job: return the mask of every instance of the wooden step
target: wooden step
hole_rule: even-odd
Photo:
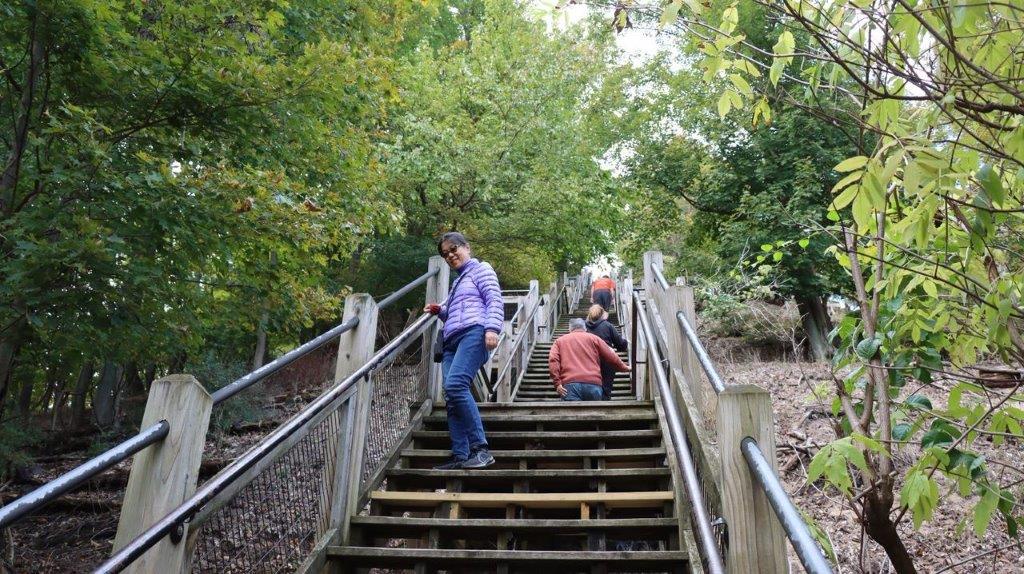
[[[327,549],[327,559],[342,561],[346,566],[369,567],[414,567],[418,564],[424,564],[431,568],[449,570],[473,566],[487,566],[489,572],[497,571],[497,562],[508,563],[513,572],[552,572],[557,571],[567,574],[578,570],[565,571],[566,568],[581,568],[590,573],[590,566],[601,565],[607,572],[641,572],[645,570],[660,572],[688,572],[689,554],[684,551],[640,551],[636,552],[620,551],[546,551],[389,548],[346,546],[332,546]]]
[[[653,411],[641,410],[632,410],[624,412],[615,412],[602,404],[593,402],[582,402],[574,404],[578,407],[574,419],[559,419],[554,417],[557,413],[528,414],[511,411],[495,412],[481,411],[481,418],[485,425],[490,422],[549,422],[555,424],[563,424],[610,421],[657,421],[657,416]],[[425,422],[432,423],[446,423],[446,415],[443,411],[431,413],[424,418]],[[597,412],[586,412],[583,407],[589,407]],[[563,408],[574,403],[561,403],[559,407]],[[635,406],[637,401],[630,401],[626,406]],[[537,406],[549,406],[546,402]]]
[[[661,508],[667,503],[671,503],[673,499],[673,491],[587,492],[541,493],[501,493],[445,492],[386,491],[377,490],[370,493],[370,500],[384,507],[395,506],[404,508],[419,507],[434,507],[441,504],[454,503],[467,508],[502,508],[513,505],[529,508],[580,508],[581,504],[593,505],[602,504],[607,508]]]
[[[604,406],[608,403],[587,402],[577,404],[595,407],[595,412],[581,410],[575,411],[582,415],[578,417],[556,417],[554,413],[522,414],[511,411],[497,412],[481,412],[481,418],[485,431],[522,430],[534,429],[539,424],[543,425],[544,430],[561,430],[565,431],[584,430],[620,430],[644,428],[650,428],[658,422],[658,417],[654,412],[633,410],[616,412]],[[446,414],[443,410],[424,417],[424,430],[443,430],[448,428]],[[557,405],[562,406],[569,404],[558,400]],[[635,404],[630,398],[626,403]]]
[[[497,459],[538,459],[559,458],[563,459],[574,458],[631,459],[665,456],[665,451],[664,447],[649,447],[647,448],[617,448],[595,449],[550,449],[528,450],[501,450],[491,449],[491,454]],[[444,449],[406,449],[401,452],[401,456],[405,458],[415,458],[436,459],[441,462],[451,456],[451,451]]]
[[[553,409],[566,409],[565,416],[582,416],[577,414],[579,409],[588,409],[594,407],[569,403],[560,407],[544,403],[533,405],[528,404],[512,406],[506,403],[489,402],[477,404],[482,416],[487,416],[500,411],[509,410],[528,415],[531,408],[537,408],[547,412]],[[654,406],[653,401],[636,401],[630,404],[609,406],[612,413],[623,409],[652,410]],[[434,408],[435,412],[439,410],[443,411],[446,407],[445,402],[439,402]]]
[[[395,490],[440,489],[446,488],[449,480],[460,479],[463,489],[490,492],[508,492],[520,485],[528,484],[531,491],[543,490],[554,492],[568,492],[593,490],[598,481],[604,482],[607,489],[613,491],[636,490],[659,490],[670,477],[670,470],[666,467],[594,469],[496,469],[492,466],[486,469],[458,470],[437,470],[426,468],[392,468],[387,471],[388,485]]]
[[[397,537],[401,535],[419,535],[423,530],[434,528],[453,531],[448,536],[462,536],[467,534],[486,535],[506,531],[521,533],[559,534],[586,533],[598,531],[616,534],[626,534],[638,537],[663,535],[678,528],[679,522],[677,518],[592,519],[588,520],[556,519],[459,519],[371,516],[354,516],[351,520],[352,525],[363,529],[364,533],[373,537]]]

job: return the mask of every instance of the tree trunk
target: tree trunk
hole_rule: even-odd
[[[13,379],[13,374],[18,351],[20,347],[21,327],[21,321],[16,325],[11,328],[12,332],[6,337],[0,340],[0,415],[3,411],[3,406],[6,402],[6,398]]]
[[[133,361],[126,364],[124,370],[124,390],[121,394],[127,397],[136,397],[145,395],[146,391],[143,385],[143,381],[139,374],[137,364]]]
[[[118,384],[120,377],[120,370],[115,362],[106,361],[101,372],[99,383],[93,398],[93,409],[96,422],[100,428],[108,428],[113,425],[116,419],[118,392]]]
[[[256,334],[257,336],[256,345],[252,360],[252,370],[256,370],[264,364],[266,351],[267,339],[266,325],[269,320],[269,312],[264,310],[260,319]]]
[[[32,22],[32,31],[30,35],[27,66],[20,99],[18,114],[15,124],[8,155],[3,171],[0,175],[0,209],[5,219],[16,211],[16,194],[21,164],[27,147],[36,86],[44,68],[45,48],[42,40],[39,36],[41,26],[39,11]]]
[[[820,297],[797,297],[796,300],[802,323],[807,339],[812,358],[816,361],[826,361],[831,355],[833,350],[827,338],[828,326],[827,313],[824,312],[824,307]]]
[[[30,378],[26,377],[24,381],[22,381],[22,392],[18,393],[17,400],[17,413],[21,416],[28,416],[31,409],[32,411],[32,393],[35,389]]]
[[[69,426],[73,429],[79,428],[84,421],[85,405],[87,396],[95,371],[95,367],[92,361],[86,361],[86,363],[82,366],[73,392],[71,408],[71,418]]]
[[[154,363],[148,366],[145,373],[144,380],[144,388],[146,393],[148,393],[152,383],[155,380],[157,371],[157,365]]]
[[[916,574],[917,571],[912,558],[906,548],[889,514],[892,506],[881,503],[877,497],[882,493],[875,493],[865,497],[865,504],[863,509],[865,524],[865,530],[869,537],[877,542],[885,551],[897,574]]]

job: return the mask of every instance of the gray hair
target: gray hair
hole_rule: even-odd
[[[468,241],[462,233],[455,231],[451,231],[443,234],[437,244],[438,253],[440,253],[443,243],[447,241],[454,247],[465,246],[469,246]]]
[[[569,331],[582,330],[586,330],[586,325],[584,319],[580,318],[572,318],[569,322]]]

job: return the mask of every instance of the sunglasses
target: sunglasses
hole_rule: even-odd
[[[446,249],[439,249],[439,253],[443,258],[447,258],[448,256],[453,255],[457,252],[461,245],[456,245]]]

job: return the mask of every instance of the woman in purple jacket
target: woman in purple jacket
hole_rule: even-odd
[[[495,348],[504,323],[504,303],[496,274],[491,266],[472,257],[469,244],[461,232],[444,233],[438,245],[439,253],[457,274],[445,304],[428,304],[424,310],[437,315],[444,322],[442,371],[449,432],[452,443],[452,456],[449,461],[434,468],[443,470],[482,468],[494,463],[484,432],[477,405],[472,395],[471,384],[475,374],[488,359],[488,351]]]

